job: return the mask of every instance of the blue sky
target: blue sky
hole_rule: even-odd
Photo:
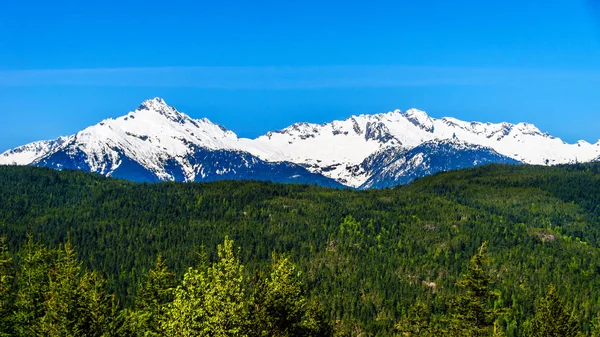
[[[0,97],[1,105],[0,151],[31,141],[71,134],[102,119],[126,114],[145,99],[158,96],[194,117],[206,117],[227,127],[242,136],[251,137],[301,121],[319,122],[345,118],[352,114],[371,113],[415,107],[428,111],[434,117],[451,116],[466,120],[532,122],[542,129],[571,142],[581,139],[596,142],[600,136],[600,4],[597,0],[413,1],[134,1],[48,1],[4,0],[0,16]]]

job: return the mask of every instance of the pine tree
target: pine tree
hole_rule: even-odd
[[[95,271],[91,272],[86,271],[80,279],[78,288],[77,315],[77,320],[78,330],[84,332],[84,336],[121,336],[119,332],[122,328],[123,320],[119,312],[119,306],[115,296],[107,293],[105,280]]]
[[[286,257],[273,255],[272,269],[269,278],[259,280],[255,288],[252,301],[254,305],[252,313],[253,335],[262,336],[325,336],[331,335],[331,328],[323,317],[323,312],[315,301],[307,301],[307,291],[300,278],[300,273],[294,264]]]
[[[213,336],[217,337],[232,336],[245,336],[249,324],[246,297],[246,284],[243,272],[243,267],[233,250],[233,242],[226,237],[223,244],[218,245],[218,254],[219,260],[205,271],[190,268],[184,276],[183,282],[174,290],[174,300],[168,305],[166,317],[161,322],[161,328],[165,330],[165,335],[174,336]]]
[[[175,286],[174,274],[169,271],[161,255],[158,255],[154,269],[149,270],[146,282],[139,286],[136,298],[135,306],[135,310],[131,312],[128,321],[133,334],[137,336],[162,336],[164,333],[161,328],[160,320],[166,315],[167,304],[173,300],[173,293]]]
[[[78,336],[84,333],[79,330],[78,321],[78,309],[79,293],[78,291],[80,279],[81,268],[76,259],[75,253],[70,244],[69,242],[59,249],[57,259],[53,267],[50,269],[48,290],[44,295],[44,315],[40,318],[41,330],[45,335],[52,336]]]
[[[120,326],[120,321],[118,315],[118,306],[114,297],[105,293],[105,281],[95,272],[88,272],[83,270],[70,243],[69,241],[58,250],[56,260],[49,272],[48,290],[44,294],[44,301],[43,305],[44,313],[40,320],[40,330],[43,335],[52,336],[99,336],[109,336],[117,333]]]
[[[600,337],[600,314],[599,312],[592,322],[591,327],[591,337]]]
[[[45,295],[47,293],[49,285],[48,273],[51,265],[51,252],[45,247],[34,242],[32,236],[30,235],[27,242],[19,255],[20,262],[16,274],[16,287],[17,289],[13,319],[15,336],[30,336],[43,335],[40,329],[40,322],[45,311],[44,307]]]
[[[396,329],[401,336],[433,336],[434,334],[430,325],[431,317],[431,313],[428,306],[424,303],[419,301],[410,307],[410,308],[406,317],[405,317],[396,325]]]
[[[185,274],[181,283],[175,288],[173,301],[167,305],[167,310],[165,316],[160,319],[160,329],[164,332],[164,336],[183,337],[199,336],[203,335],[203,327],[206,317],[205,303],[204,298],[207,286],[207,282],[205,274],[197,269],[189,268]]]
[[[9,253],[5,237],[1,237],[0,240],[0,336],[10,336],[14,334],[13,328],[12,313],[14,309],[14,299],[15,301],[14,284],[15,273],[12,256]]]
[[[244,273],[243,272],[244,268],[239,259],[234,253],[233,246],[233,241],[226,237],[223,244],[218,245],[218,253],[219,261],[211,266],[207,271],[207,280],[208,286],[206,290],[205,299],[206,319],[204,331],[213,336],[238,336],[243,337],[246,333],[248,313],[247,304],[245,300],[246,293]]]
[[[547,293],[545,297],[541,299],[536,307],[536,312],[531,326],[530,336],[535,337],[574,337],[578,335],[578,324],[577,319],[568,305],[562,302],[554,286],[550,285]]]
[[[492,281],[490,275],[484,268],[487,261],[486,247],[486,243],[483,243],[479,250],[471,259],[466,271],[457,283],[458,287],[464,289],[464,293],[458,296],[449,303],[452,310],[450,321],[450,329],[449,333],[453,336],[467,336],[471,337],[484,336],[488,336],[494,334],[494,323],[499,316],[501,311],[497,309],[490,308],[490,304],[494,299],[498,297],[498,294],[491,290]]]

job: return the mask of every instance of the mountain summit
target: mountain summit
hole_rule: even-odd
[[[533,125],[527,124],[465,122],[452,118],[435,119],[419,109],[410,109],[403,113],[399,110],[380,114],[351,116],[347,119],[321,124],[297,123],[281,130],[269,132],[255,139],[238,138],[235,133],[205,118],[194,119],[170,106],[159,97],[142,102],[136,110],[116,119],[106,119],[71,136],[27,144],[5,152],[0,157],[0,164],[48,166],[58,169],[78,169],[136,181],[207,181],[221,179],[249,179],[311,183],[329,186],[347,186],[359,188],[386,187],[409,182],[416,178],[441,171],[456,169],[490,163],[522,163],[547,165],[591,161],[600,157],[600,143],[592,144],[582,141],[575,144],[568,144],[559,139],[543,133]]]

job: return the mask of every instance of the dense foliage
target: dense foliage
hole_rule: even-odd
[[[250,295],[248,286],[252,284],[243,273],[243,266],[235,255],[232,241],[226,239],[218,248],[219,260],[209,266],[203,265],[188,270],[178,285],[159,257],[155,268],[149,271],[146,282],[140,286],[134,309],[120,309],[114,295],[109,295],[103,279],[96,272],[85,270],[76,259],[76,255],[69,242],[56,249],[48,249],[29,240],[26,246],[13,258],[2,244],[3,266],[11,266],[0,274],[11,279],[1,281],[9,288],[1,297],[0,334],[10,336],[212,336],[331,336],[333,331],[319,304],[306,298],[306,290],[294,265],[285,256],[273,261],[270,276],[258,278],[257,284],[263,284]],[[283,292],[289,292],[293,296],[284,298]]]
[[[305,325],[287,322],[288,317],[306,317],[295,309],[279,318],[280,306],[316,308],[318,302],[340,335],[415,335],[414,329],[458,335],[464,330],[483,335],[523,336],[535,331],[552,294],[561,298],[575,330],[597,334],[600,304],[600,200],[600,164],[549,167],[495,165],[435,175],[395,189],[359,191],[254,182],[219,182],[204,184],[136,184],[78,172],[22,167],[0,167],[0,232],[6,237],[9,250],[21,252],[31,240],[52,247],[62,244],[62,255],[42,250],[17,262],[32,264],[72,263],[65,247],[69,241],[76,249],[86,271],[90,269],[87,284],[101,284],[117,296],[97,298],[98,306],[136,311],[160,303],[170,303],[155,310],[173,312],[174,306],[198,306],[195,316],[209,311],[193,299],[201,295],[220,304],[219,294],[203,291],[209,282],[233,287],[228,299],[239,298],[214,312],[238,313],[264,327],[285,326],[289,329],[304,329]],[[273,261],[280,261],[301,278],[307,293],[301,296],[286,287],[286,271],[273,275]],[[222,269],[223,252],[215,249],[228,236],[240,247],[238,264]],[[141,315],[137,325],[160,327],[164,313]],[[43,287],[37,268],[27,268],[28,280]],[[173,282],[174,293],[165,293],[151,285]],[[55,284],[74,282],[69,276],[51,273]],[[247,307],[250,300],[270,304],[253,313]],[[72,299],[57,289],[56,302],[66,306]],[[11,274],[2,273],[0,299],[4,296],[4,280],[12,285]],[[35,299],[28,314],[44,312]],[[39,298],[50,289],[32,290],[31,298]],[[487,254],[476,260],[483,242],[487,242]],[[220,281],[214,276],[229,272],[232,280]],[[465,317],[479,317],[476,325],[469,325]],[[171,318],[168,322],[189,322],[188,318]],[[61,325],[48,318],[48,327]],[[467,304],[476,311],[461,310]],[[0,256],[0,270],[6,267]],[[79,291],[87,291],[84,283]]]

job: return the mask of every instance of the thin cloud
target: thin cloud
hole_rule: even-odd
[[[516,80],[539,79],[586,79],[599,80],[600,76],[596,73],[578,73],[559,71],[487,68],[407,66],[315,66],[313,67],[171,67],[71,69],[25,70],[0,71],[0,86],[8,87],[25,86],[116,86],[139,87],[168,87],[222,89],[308,89],[331,88],[377,87],[455,86],[491,85]]]

